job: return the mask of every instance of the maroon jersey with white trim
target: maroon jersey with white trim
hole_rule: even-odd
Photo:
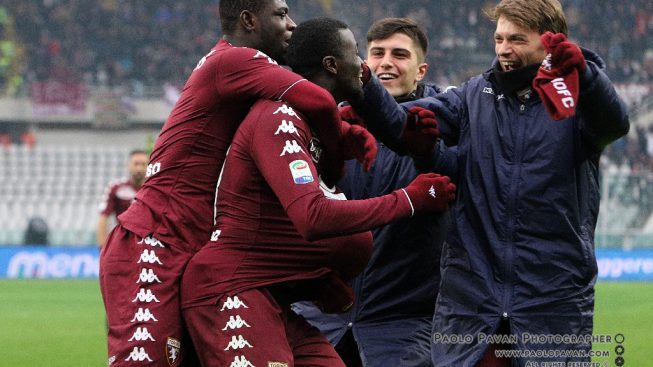
[[[260,98],[279,99],[294,85],[308,83],[299,76],[281,67],[273,60],[261,52],[250,48],[234,47],[222,39],[199,63],[189,78],[176,105],[162,128],[151,155],[146,179],[133,204],[118,220],[124,227],[142,237],[151,235],[168,244],[195,251],[208,240],[214,216],[215,188],[227,149],[238,126],[256,100]]]
[[[346,280],[362,271],[370,255],[372,237],[369,229],[411,214],[410,204],[403,193],[397,192],[373,199],[348,201],[342,194],[321,186],[317,168],[322,154],[318,139],[314,137],[304,118],[283,102],[262,100],[256,103],[236,134],[228,153],[218,187],[217,220],[211,239],[191,260],[185,272],[182,290],[182,308],[214,303],[217,295],[274,284],[319,277],[334,269]]]
[[[138,190],[134,183],[127,178],[123,178],[110,182],[104,192],[99,205],[99,213],[108,216],[115,214],[117,216],[124,212],[130,205],[134,199]]]

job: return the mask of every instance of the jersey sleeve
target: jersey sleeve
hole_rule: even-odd
[[[410,204],[404,194],[398,191],[380,197],[363,200],[334,200],[335,195],[320,187],[320,181],[311,150],[316,151],[308,125],[299,116],[293,117],[282,114],[274,115],[264,110],[258,118],[258,124],[252,139],[252,156],[263,177],[276,195],[300,234],[307,240],[311,240],[362,232],[388,223],[394,220],[411,215]]]

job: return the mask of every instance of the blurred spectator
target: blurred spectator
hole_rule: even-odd
[[[26,231],[25,230],[24,243],[26,245],[48,245],[49,241],[48,238],[49,230],[47,222],[43,218],[39,216],[35,216],[30,219]]]

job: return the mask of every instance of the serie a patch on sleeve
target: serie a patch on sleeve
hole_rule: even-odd
[[[296,160],[288,164],[295,184],[305,184],[313,182],[314,180],[310,167],[306,161],[302,160]]]

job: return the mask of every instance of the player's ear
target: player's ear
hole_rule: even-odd
[[[322,60],[322,65],[323,69],[332,74],[337,74],[337,62],[335,57],[333,56],[325,56]]]
[[[239,21],[241,25],[246,31],[251,32],[255,30],[257,22],[257,18],[255,14],[248,10],[244,10],[240,13],[239,17]]]

